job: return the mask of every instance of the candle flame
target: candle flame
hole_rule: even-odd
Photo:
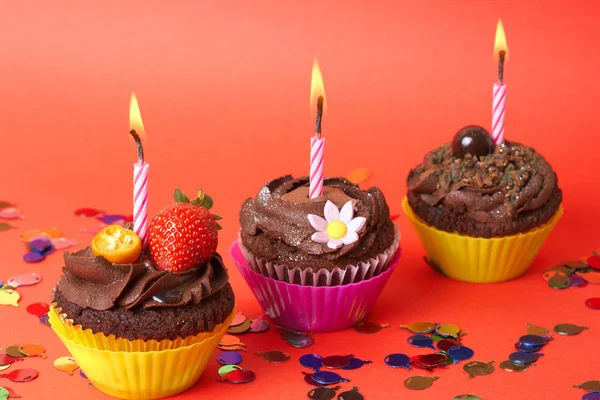
[[[500,51],[505,51],[505,59],[509,58],[508,57],[508,50],[505,33],[503,25],[500,19],[498,21],[495,40],[494,51],[494,56],[496,60],[498,60]]]
[[[311,112],[316,113],[317,103],[318,98],[321,96],[323,97],[323,112],[325,112],[327,105],[322,75],[317,61],[315,58],[313,65],[312,72],[311,84],[310,99],[310,106]]]
[[[145,140],[146,138],[145,130],[143,124],[139,107],[136,95],[133,91],[132,93],[130,103],[129,117],[130,123],[130,130],[135,130],[142,140]]]

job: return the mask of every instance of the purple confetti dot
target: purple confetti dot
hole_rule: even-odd
[[[85,373],[81,370],[80,371],[80,376],[83,378],[87,379],[87,377]]]
[[[26,253],[23,258],[24,261],[28,263],[33,263],[38,262],[44,260],[45,256],[44,255],[34,251],[33,251]]]
[[[123,221],[127,218],[126,217],[125,215],[115,214],[106,214],[97,218],[99,220],[107,224],[113,224],[119,221]]]
[[[29,242],[29,246],[32,250],[36,250],[43,251],[47,248],[51,246],[51,241],[45,238],[38,238]]]

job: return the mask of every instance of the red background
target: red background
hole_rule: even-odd
[[[370,319],[394,325],[375,336],[361,336],[353,331],[316,335],[316,344],[307,350],[293,350],[273,332],[243,337],[249,348],[242,365],[257,372],[257,381],[241,386],[215,383],[217,364],[213,360],[198,384],[177,399],[303,398],[310,388],[302,381],[297,357],[309,351],[325,355],[351,353],[375,363],[346,374],[367,398],[448,399],[463,393],[477,394],[484,399],[578,399],[584,392],[571,386],[589,379],[599,379],[597,350],[600,313],[583,306],[586,298],[599,295],[598,286],[556,292],[545,285],[540,272],[561,260],[583,257],[599,246],[598,131],[600,9],[594,1],[456,1],[342,1],[164,2],[159,1],[95,2],[3,2],[0,11],[0,143],[1,199],[16,202],[28,217],[14,230],[0,232],[0,279],[34,270],[43,276],[42,284],[21,290],[21,307],[0,306],[0,347],[18,343],[39,343],[47,346],[49,359],[29,359],[20,365],[40,369],[37,381],[21,384],[2,381],[27,399],[101,399],[106,397],[77,376],[70,377],[52,368],[52,360],[68,353],[52,332],[24,310],[29,303],[46,301],[60,273],[63,258],[57,253],[36,266],[22,263],[25,247],[18,239],[24,229],[56,226],[85,245],[92,237],[79,231],[95,221],[76,218],[72,212],[82,206],[98,207],[114,213],[130,213],[135,148],[127,136],[129,92],[136,90],[148,136],[146,151],[151,167],[150,215],[170,202],[174,186],[191,193],[202,187],[215,198],[215,211],[224,217],[219,250],[225,254],[238,229],[237,212],[244,198],[254,195],[265,181],[285,173],[306,174],[313,123],[308,109],[311,63],[316,56],[322,68],[329,107],[324,122],[327,175],[344,175],[358,166],[373,170],[372,184],[383,188],[393,214],[400,214],[407,172],[429,150],[449,140],[464,124],[490,125],[492,84],[496,75],[492,52],[497,18],[503,18],[510,52],[505,76],[508,85],[506,138],[535,146],[554,165],[564,192],[565,214],[528,273],[518,281],[488,285],[462,284],[437,275],[422,263],[423,251],[404,214],[397,221],[402,231],[404,256]],[[460,364],[435,373],[441,378],[425,392],[411,392],[401,382],[415,373],[383,366],[383,356],[395,352],[419,353],[405,342],[408,333],[397,326],[422,320],[456,323],[468,334],[464,342],[475,350],[477,360],[505,360],[528,322],[551,327],[564,321],[587,325],[591,328],[577,337],[559,337],[547,346],[537,366],[522,374],[498,370],[490,376],[468,379]],[[239,309],[251,317],[261,311],[227,256]],[[252,353],[274,349],[290,350],[294,360],[280,366],[267,363]]]

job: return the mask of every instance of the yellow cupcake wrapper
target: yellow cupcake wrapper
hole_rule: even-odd
[[[65,325],[54,309],[49,313],[52,327],[81,369],[96,388],[108,395],[122,399],[155,399],[167,397],[182,392],[194,384],[202,374],[211,357],[234,317],[236,312],[235,308],[225,322],[216,326],[212,332],[203,334],[203,340],[189,345],[160,350],[138,351],[122,351],[115,340],[115,350],[100,349],[93,346],[96,341],[85,343],[78,343],[70,338],[68,334],[78,329]],[[129,348],[134,348],[133,343]]]
[[[402,207],[415,229],[425,249],[427,256],[439,266],[440,272],[451,278],[468,282],[484,283],[499,282],[514,279],[524,274],[533,261],[538,252],[563,213],[562,205],[552,218],[543,225],[525,233],[496,238],[477,238],[446,232],[430,226],[418,217],[413,211],[405,197],[402,203]]]
[[[102,350],[121,351],[157,351],[187,346],[204,341],[213,332],[202,332],[197,335],[173,340],[166,339],[161,341],[153,340],[135,340],[131,341],[125,338],[118,338],[113,335],[106,336],[101,332],[95,333],[90,329],[83,329],[81,325],[75,324],[73,320],[68,318],[67,314],[61,313],[61,307],[56,307],[56,303],[52,303],[48,315],[50,323],[56,331],[62,325],[65,337],[73,342]]]

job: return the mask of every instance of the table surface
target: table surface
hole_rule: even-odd
[[[37,265],[22,262],[25,247],[18,237],[23,230],[55,226],[85,246],[93,236],[80,232],[95,222],[73,216],[78,207],[95,207],[114,213],[131,213],[133,145],[128,136],[128,98],[133,88],[137,93],[148,136],[146,152],[151,168],[150,216],[169,203],[175,186],[191,193],[202,187],[215,198],[214,211],[224,216],[219,248],[224,254],[238,232],[237,210],[246,197],[255,195],[265,181],[287,173],[306,175],[313,123],[308,108],[311,64],[317,56],[323,73],[328,103],[323,129],[326,139],[326,175],[345,175],[356,167],[366,167],[374,173],[368,184],[382,187],[402,233],[404,256],[369,319],[393,326],[371,337],[352,331],[316,335],[313,348],[295,350],[282,341],[275,330],[242,338],[248,347],[242,367],[256,371],[257,381],[246,385],[216,383],[217,362],[213,360],[196,386],[174,398],[265,399],[301,399],[311,388],[303,382],[298,357],[308,351],[325,355],[352,353],[375,362],[347,375],[367,399],[450,399],[467,392],[485,399],[579,399],[584,392],[571,386],[592,379],[600,379],[597,352],[600,312],[585,307],[585,298],[599,296],[598,286],[559,291],[548,288],[540,273],[562,260],[583,258],[599,247],[598,124],[600,81],[598,2],[437,1],[303,2],[256,1],[206,2],[178,1],[78,2],[57,0],[51,3],[25,1],[5,3],[0,17],[2,58],[0,65],[0,164],[1,176],[0,199],[15,202],[28,218],[14,222],[18,229],[0,232],[0,279],[27,272],[38,272],[44,279],[37,286],[20,288],[20,307],[1,306],[0,348],[16,343],[39,343],[47,347],[48,359],[28,359],[19,366],[39,369],[39,378],[31,383],[7,383],[25,399],[106,399],[79,376],[69,376],[52,368],[53,359],[68,354],[53,332],[24,310],[28,304],[46,301],[61,271],[62,257],[58,252]],[[493,42],[498,17],[503,17],[509,48],[505,77],[508,86],[506,138],[536,147],[555,167],[564,196],[565,214],[527,274],[515,281],[497,284],[470,284],[449,280],[431,271],[422,260],[424,252],[400,206],[409,169],[419,163],[427,151],[451,139],[456,130],[471,123],[490,127],[492,87],[495,77]],[[528,322],[550,327],[566,321],[590,327],[578,337],[558,337],[544,349],[545,356],[531,370],[518,374],[497,369],[492,375],[470,379],[459,365],[435,372],[440,378],[429,390],[414,392],[403,387],[402,380],[418,373],[388,368],[382,358],[393,352],[420,353],[405,342],[409,334],[398,325],[428,320],[458,324],[467,334],[463,342],[475,350],[475,359],[499,363],[507,357]],[[226,254],[238,306],[249,317],[260,315],[260,308]],[[293,360],[283,365],[269,364],[253,353],[275,349],[290,351]]]

